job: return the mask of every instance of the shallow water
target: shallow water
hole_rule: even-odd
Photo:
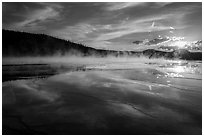
[[[23,79],[19,80],[13,79],[7,80],[2,84],[3,110],[3,134],[202,134],[202,63],[198,62],[175,61],[160,64],[151,62],[139,63],[131,62],[125,63],[117,62],[98,64],[92,64],[80,66],[50,66],[54,73],[43,78],[29,77],[31,79]],[[19,73],[24,73],[25,69]],[[2,72],[8,73],[8,70]]]

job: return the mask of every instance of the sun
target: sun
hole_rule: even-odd
[[[174,45],[179,47],[180,48],[184,48],[187,43],[184,41],[176,41]]]

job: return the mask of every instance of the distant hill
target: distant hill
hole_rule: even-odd
[[[35,34],[24,32],[20,32],[8,30],[2,30],[2,53],[3,57],[14,56],[12,57],[27,56],[44,56],[63,55],[67,55],[88,56],[100,56],[98,57],[114,56],[118,57],[119,56],[132,56],[137,57],[142,56],[146,56],[149,58],[160,58],[160,57],[172,59],[177,58],[189,60],[202,60],[202,53],[200,52],[194,52],[192,53],[186,50],[176,50],[171,52],[157,51],[159,50],[150,49],[142,51],[120,51],[108,50],[96,49],[80,44],[65,40],[53,37],[48,35],[42,34]]]
[[[3,45],[3,56],[47,56],[59,54],[62,55],[68,54],[72,54],[86,56],[98,53],[99,52],[100,54],[100,52],[93,48],[84,46],[84,45],[71,42],[72,41],[67,41],[43,34],[35,34],[23,32],[19,32],[7,30],[3,30],[2,33],[3,41],[2,39]]]

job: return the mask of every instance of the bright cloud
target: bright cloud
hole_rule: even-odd
[[[130,7],[138,6],[144,4],[143,2],[136,2],[122,3],[119,2],[115,3],[107,3],[107,5],[106,10],[110,11],[119,10]]]

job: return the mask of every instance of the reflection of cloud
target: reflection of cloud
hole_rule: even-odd
[[[58,94],[46,89],[47,88],[43,88],[41,89],[40,85],[36,84],[37,83],[21,82],[15,82],[17,83],[13,83],[13,85],[9,85],[16,90],[18,90],[18,88],[22,90],[20,91],[24,91],[21,93],[25,93],[31,96],[32,98],[45,100],[50,102],[54,102],[59,96]]]
[[[152,72],[157,72],[157,69],[143,64],[144,60],[134,58],[130,61],[126,58],[106,58],[104,63],[117,68],[121,66],[126,68],[127,62],[136,69],[132,70],[123,68],[117,71],[102,71],[70,72],[66,74],[61,74],[45,79],[38,80],[33,83],[33,80],[22,80],[10,82],[3,82],[4,88],[2,92],[3,100],[3,109],[5,114],[21,116],[25,121],[27,125],[37,123],[34,125],[41,125],[42,123],[49,123],[48,125],[56,125],[56,120],[58,125],[53,127],[54,130],[53,134],[66,133],[72,131],[76,131],[76,126],[80,125],[80,129],[85,129],[86,133],[91,133],[100,129],[110,131],[119,132],[114,129],[119,128],[123,131],[120,133],[130,133],[138,134],[138,130],[140,134],[162,134],[166,133],[179,134],[193,134],[197,133],[201,134],[202,127],[200,122],[202,119],[202,90],[197,82],[197,80],[192,82],[185,79],[171,79],[173,85],[170,86],[159,84],[165,82],[166,79],[155,80]],[[98,66],[102,62],[95,58],[89,58],[88,61],[92,60],[91,65]],[[15,93],[16,102],[14,102],[10,99],[11,95],[11,91]],[[188,89],[193,87],[197,89],[195,93],[181,88],[183,87]],[[73,129],[66,130],[69,123],[76,124]],[[152,85],[154,84],[151,91],[148,91],[146,86]],[[105,128],[101,128],[101,124],[105,124]],[[142,123],[148,126],[141,126]],[[46,130],[45,134],[51,131]],[[47,124],[45,124],[45,129],[47,129]],[[135,127],[140,127],[136,131]],[[70,58],[66,57],[66,61]],[[10,118],[5,116],[5,119]],[[84,58],[82,60],[84,64]],[[87,129],[92,129],[87,131]]]
[[[174,71],[179,73],[184,72],[185,72],[185,66],[175,66],[173,69]]]

